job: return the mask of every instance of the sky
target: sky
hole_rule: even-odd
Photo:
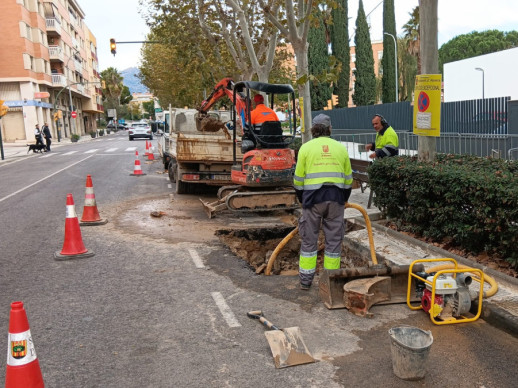
[[[120,72],[130,67],[138,67],[140,63],[140,54],[141,44],[117,44],[117,53],[115,57],[110,53],[109,42],[111,37],[118,41],[144,41],[149,30],[140,12],[139,0],[77,0],[86,15],[85,20],[92,33],[96,36],[100,71],[110,67],[116,67]],[[518,30],[518,12],[516,12],[516,0],[494,0],[490,2],[486,0],[438,0],[438,39],[439,47],[457,35],[469,33],[473,31],[482,31],[493,29],[504,31]],[[383,5],[381,0],[363,0],[365,14],[371,13],[368,21],[371,26],[371,40],[382,40],[382,27]],[[397,31],[398,36],[402,34],[402,27],[410,18],[409,14],[414,7],[418,5],[418,0],[394,0]],[[350,35],[354,32],[359,0],[348,0]]]

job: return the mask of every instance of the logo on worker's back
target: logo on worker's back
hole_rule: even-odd
[[[322,145],[322,149],[324,153],[328,153],[329,151],[329,146],[327,145]]]

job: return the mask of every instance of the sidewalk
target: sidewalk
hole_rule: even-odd
[[[373,222],[372,229],[376,254],[387,260],[399,265],[410,265],[414,260],[428,258],[453,258],[459,263],[474,268],[481,269],[485,274],[490,276],[498,283],[498,292],[491,297],[483,300],[481,318],[490,324],[518,337],[518,279],[506,275],[502,273],[451,253],[435,246],[426,243]],[[346,234],[345,243],[359,244],[369,250],[368,230],[364,229],[353,231]],[[359,204],[366,208],[369,194],[369,188],[362,194],[360,189],[354,189],[348,202]],[[365,226],[363,216],[355,209],[346,209],[346,218],[350,221]],[[370,220],[374,221],[380,218],[381,212],[373,205],[367,210]],[[429,268],[443,263],[425,263],[425,267]],[[471,288],[478,291],[479,283],[474,281]],[[489,286],[485,285],[483,290],[488,290]]]

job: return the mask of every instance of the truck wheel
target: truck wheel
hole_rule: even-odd
[[[189,192],[190,185],[187,183],[177,180],[176,183],[176,194],[188,194]]]

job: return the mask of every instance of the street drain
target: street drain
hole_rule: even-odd
[[[263,228],[233,229],[221,229],[216,231],[216,234],[223,243],[236,255],[244,260],[259,274],[264,271],[273,252],[278,245],[294,228],[289,226],[279,226],[281,227]],[[294,275],[298,274],[300,244],[300,238],[297,233],[280,251],[272,267],[272,273],[276,275]],[[365,253],[359,252],[357,248],[344,242],[342,249],[342,254],[341,267],[346,268],[366,265],[366,258]],[[319,238],[318,246],[317,273],[323,268],[323,262],[325,241],[323,233],[321,232]],[[361,225],[356,224],[346,221],[346,233],[353,230],[364,229]]]

